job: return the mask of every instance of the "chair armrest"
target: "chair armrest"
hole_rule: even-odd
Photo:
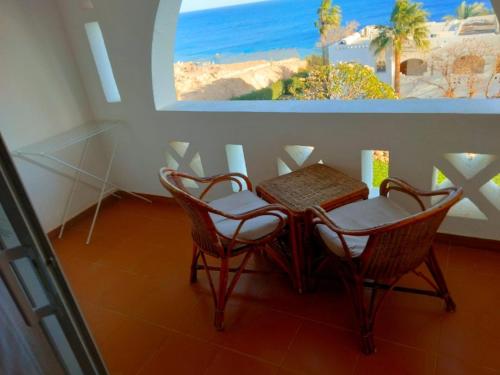
[[[429,197],[441,195],[450,195],[459,189],[454,187],[447,188],[431,191],[423,191],[412,186],[406,182],[400,179],[396,178],[387,178],[381,183],[380,188],[380,195],[387,197],[390,190],[394,190],[405,193],[409,195],[415,199],[419,204],[423,212],[426,208],[420,197]]]
[[[243,191],[243,186],[241,180],[245,182],[247,190],[253,191],[253,186],[251,182],[247,176],[243,174],[239,173],[226,173],[228,174],[223,174],[205,178],[199,179],[201,183],[208,183],[209,185],[204,189],[199,198],[202,200],[209,191],[216,185],[220,183],[228,181],[233,182],[237,184],[239,188],[239,192]]]
[[[381,183],[380,188],[380,195],[387,197],[389,192],[392,190],[398,191],[406,194],[410,196],[416,200],[420,207],[423,212],[426,208],[425,205],[420,197],[423,196],[429,196],[430,192],[425,192],[415,188],[401,179],[393,178],[387,178]]]
[[[230,173],[217,175],[209,177],[198,177],[190,175],[185,173],[179,172],[169,168],[162,168],[160,171],[160,176],[169,171],[175,172],[174,179],[187,179],[198,183],[205,184],[209,184],[202,192],[199,198],[201,201],[207,193],[217,184],[222,182],[229,181],[236,183],[239,187],[239,191],[243,191],[243,186],[241,180],[245,181],[246,186],[249,191],[253,191],[253,186],[251,182],[247,176],[239,173]]]

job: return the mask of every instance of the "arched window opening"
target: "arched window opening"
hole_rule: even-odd
[[[497,56],[500,56],[500,35],[496,15],[492,13],[491,0],[479,0],[486,12],[479,14],[461,14],[455,0],[407,0],[414,5],[415,19],[420,22],[417,34],[400,34],[402,30],[415,29],[403,27],[397,23],[403,18],[393,17],[394,0],[381,0],[376,3],[376,8],[364,7],[356,0],[183,0],[176,26],[175,49],[168,59],[173,59],[174,68],[167,71],[159,57],[166,56],[159,39],[155,39],[153,47],[153,82],[155,90],[155,102],[160,95],[162,101],[172,98],[180,101],[269,100],[306,100],[425,99],[464,97],[473,98],[495,98],[490,93],[500,91],[498,80],[491,80],[491,75],[498,72]],[[157,82],[155,75],[173,79],[175,89],[165,94],[165,84]],[[450,80],[449,74],[478,75],[473,79]],[[155,36],[173,25],[158,25],[162,18],[157,16]],[[171,10],[168,0],[160,0],[160,7]],[[402,61],[399,70],[395,68],[395,61]],[[163,74],[155,73],[162,66]],[[393,48],[396,42],[403,48]]]
[[[410,59],[403,61],[400,65],[401,73],[407,76],[420,76],[424,75],[427,71],[427,64],[424,60],[420,59]]]

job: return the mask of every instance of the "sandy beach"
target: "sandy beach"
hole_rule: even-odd
[[[263,60],[229,64],[196,63],[190,62],[181,62],[174,64],[175,82],[178,100],[226,100],[264,88],[281,79],[285,79],[307,66],[307,61],[296,58],[291,58],[286,60],[272,61]]]

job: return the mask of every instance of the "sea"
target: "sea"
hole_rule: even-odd
[[[322,0],[269,0],[261,2],[183,13],[179,16],[176,38],[175,61],[209,61],[222,63],[260,59],[278,59],[296,56],[304,57],[319,52],[318,44],[319,34],[314,24],[317,17],[316,12]],[[357,21],[361,27],[368,25],[383,25],[388,23],[395,0],[334,0],[333,3],[342,7],[344,25],[350,21]],[[423,6],[428,11],[430,21],[440,21],[445,16],[453,13],[462,0],[422,0]],[[490,1],[483,1],[487,7],[491,8]]]

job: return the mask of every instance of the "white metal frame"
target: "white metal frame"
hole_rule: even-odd
[[[90,243],[102,202],[105,196],[109,194],[113,194],[116,189],[152,204],[152,201],[111,182],[110,177],[113,163],[117,152],[118,144],[116,139],[113,140],[112,153],[107,163],[106,172],[104,177],[100,177],[86,170],[84,166],[89,144],[92,138],[105,133],[110,132],[120,124],[119,122],[99,122],[86,124],[38,143],[24,147],[13,152],[14,156],[31,157],[43,157],[75,171],[76,172],[70,192],[65,204],[58,237],[62,238],[68,218],[73,200],[82,175],[92,178],[101,184],[99,188],[99,194],[92,221],[86,241],[87,246]],[[55,155],[59,151],[78,144],[85,142],[78,165],[70,163]],[[109,186],[110,190],[106,190]]]

